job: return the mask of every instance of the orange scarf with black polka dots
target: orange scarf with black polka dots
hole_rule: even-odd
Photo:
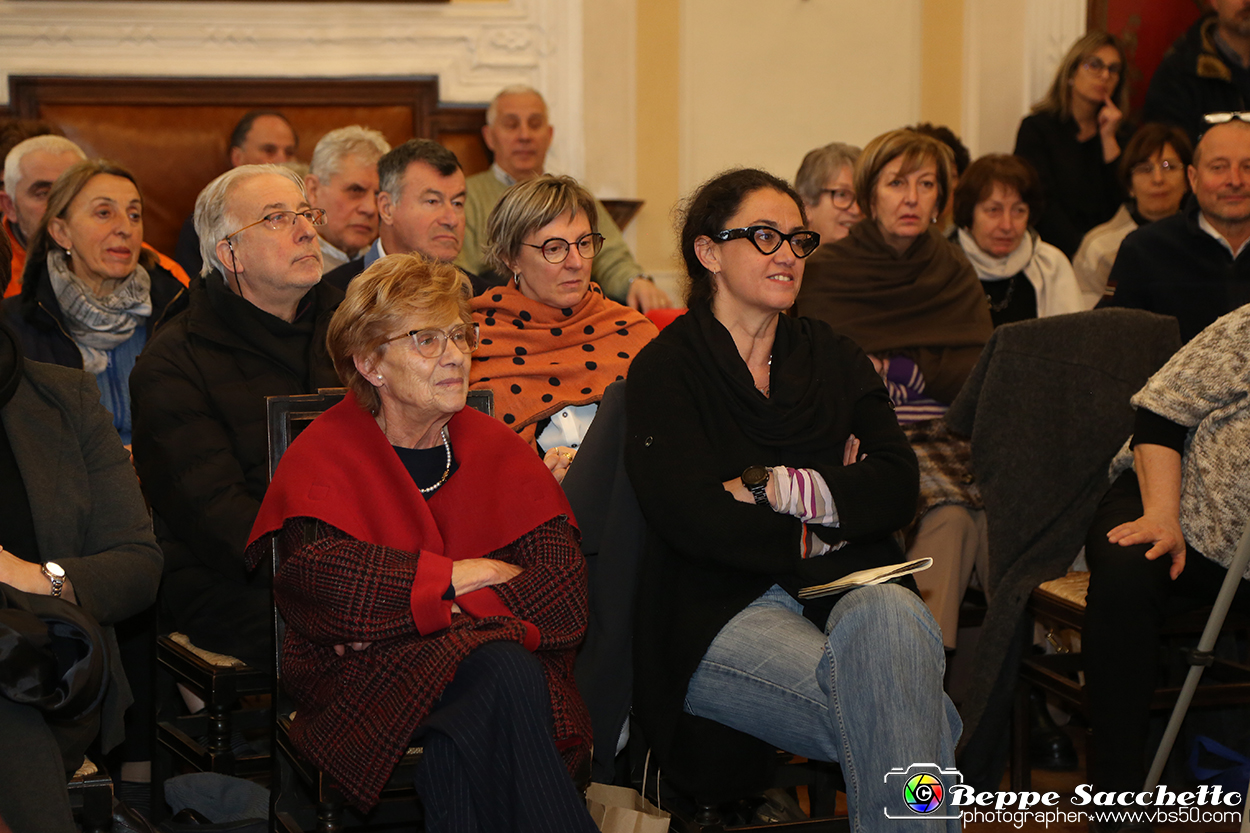
[[[592,281],[583,299],[572,309],[557,309],[528,298],[512,285],[493,288],[472,299],[473,319],[480,324],[480,344],[471,361],[470,388],[494,391],[495,415],[536,449],[536,425],[565,406],[579,406],[599,402],[607,386],[625,377],[634,355],[659,333],[655,325],[637,311],[606,298],[598,285]]]

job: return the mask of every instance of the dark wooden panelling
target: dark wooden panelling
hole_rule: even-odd
[[[298,158],[307,162],[317,141],[329,130],[349,124],[361,124],[381,131],[394,146],[414,136],[436,139],[457,153],[468,175],[487,168],[489,160],[480,132],[486,114],[483,107],[447,107],[439,104],[437,78],[284,79],[278,78],[112,78],[11,76],[9,110],[13,116],[42,119],[54,123],[91,156],[104,156],[130,169],[139,180],[145,198],[145,239],[161,251],[172,253],[180,226],[190,213],[201,187],[228,168],[228,133],[241,116],[250,109],[269,108],[283,111],[299,134]]]

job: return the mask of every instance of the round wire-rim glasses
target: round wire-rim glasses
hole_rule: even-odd
[[[445,353],[447,341],[451,341],[461,353],[467,355],[475,351],[479,345],[479,323],[461,324],[453,326],[446,331],[436,328],[427,328],[412,330],[385,340],[387,343],[411,337],[415,349],[422,356],[429,359],[438,359]]]
[[[271,212],[255,222],[246,225],[227,235],[222,240],[229,240],[242,232],[262,223],[272,231],[282,231],[291,228],[296,221],[296,217],[303,217],[313,226],[320,226],[326,224],[327,220],[326,210],[321,208],[309,208],[301,210],[285,210]]]
[[[585,259],[592,259],[601,251],[604,241],[604,236],[597,232],[589,232],[572,243],[562,238],[555,237],[547,239],[541,244],[522,243],[522,245],[540,250],[544,259],[550,263],[557,264],[564,262],[567,258],[572,245],[576,245],[579,255]]]
[[[799,230],[786,234],[770,226],[764,225],[755,225],[747,227],[723,230],[711,235],[715,240],[725,242],[736,239],[748,239],[762,255],[771,255],[779,249],[783,242],[788,242],[795,256],[799,258],[805,258],[814,252],[820,244],[820,235],[816,232],[808,230]]]

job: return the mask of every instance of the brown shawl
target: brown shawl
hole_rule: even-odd
[[[494,288],[472,299],[473,319],[481,325],[481,343],[471,362],[470,387],[494,391],[496,415],[536,449],[536,425],[565,406],[579,406],[599,402],[607,386],[625,377],[634,355],[658,334],[657,327],[637,311],[605,298],[599,286],[592,281],[583,299],[572,309],[557,309],[526,297],[512,285]]]
[[[902,256],[885,242],[876,222],[866,221],[856,224],[845,239],[821,246],[806,262],[804,280],[796,304],[797,314],[824,320],[838,332],[855,340],[867,353],[902,354],[914,359],[924,376],[928,395],[949,404],[967,378],[993,328],[985,296],[974,270],[960,249],[935,233],[922,234]]]

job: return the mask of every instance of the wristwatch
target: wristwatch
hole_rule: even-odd
[[[758,505],[769,505],[766,488],[771,474],[770,468],[760,465],[753,465],[744,470],[741,476],[744,486],[751,491]]]
[[[54,597],[60,597],[63,589],[66,575],[64,570],[59,564],[49,561],[43,563],[41,568],[44,575],[47,576],[51,583],[51,595]]]

